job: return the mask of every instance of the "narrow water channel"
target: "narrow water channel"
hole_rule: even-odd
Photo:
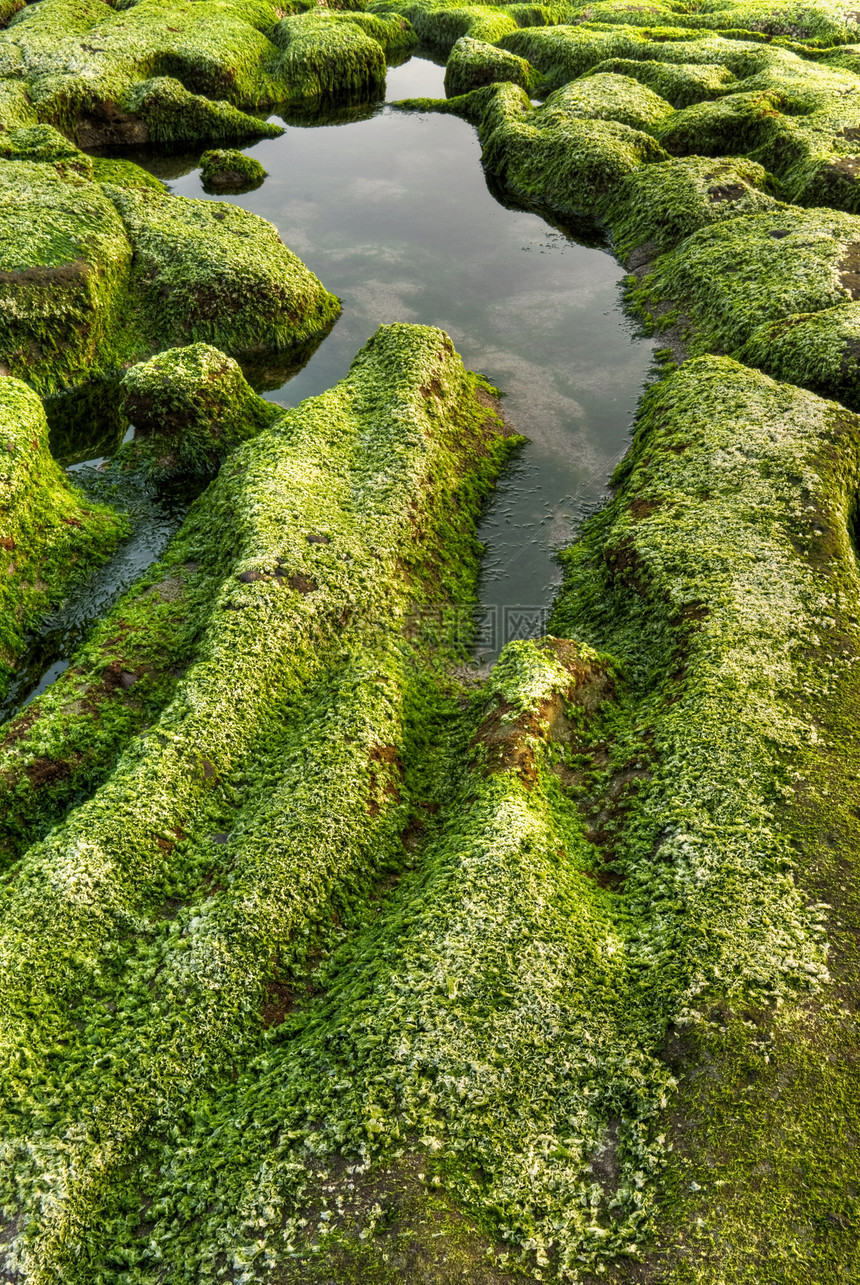
[[[560,576],[553,553],[570,542],[581,518],[602,498],[612,466],[626,448],[632,415],[651,360],[652,344],[637,336],[621,305],[622,270],[610,252],[581,245],[533,214],[504,208],[485,185],[475,129],[450,115],[404,113],[386,105],[405,97],[442,97],[444,68],[421,56],[389,71],[386,102],[365,117],[338,124],[288,125],[284,135],[248,149],[270,173],[260,189],[240,196],[207,198],[194,159],[133,157],[166,179],[173,193],[207,199],[229,199],[274,222],[284,241],[343,302],[343,316],[305,368],[268,397],[287,407],[328,388],[345,374],[354,355],[381,323],[405,321],[437,325],[448,331],[464,360],[505,392],[505,412],[514,429],[530,440],[501,480],[485,514],[479,535],[486,545],[476,661],[491,661],[508,639],[541,633]],[[33,699],[61,673],[89,625],[161,552],[182,518],[186,505],[174,497],[141,496],[135,535],[84,589],[42,629],[0,714],[0,721]],[[76,465],[76,481],[93,480],[96,460]]]

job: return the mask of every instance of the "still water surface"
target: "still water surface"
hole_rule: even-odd
[[[481,595],[487,610],[482,651],[489,657],[516,630],[538,633],[560,575],[552,553],[570,542],[582,515],[600,500],[613,464],[626,449],[632,415],[651,362],[652,345],[638,337],[620,305],[621,268],[609,252],[577,244],[536,215],[506,208],[489,193],[480,164],[480,149],[473,126],[449,115],[403,113],[385,105],[371,118],[339,125],[288,128],[283,136],[247,149],[270,173],[260,189],[229,199],[274,222],[285,242],[343,302],[343,316],[306,367],[270,398],[287,406],[323,391],[344,375],[354,355],[379,324],[406,320],[446,329],[466,362],[505,392],[504,410],[513,427],[531,441],[505,475],[488,507],[480,533],[487,547]],[[415,57],[389,72],[386,98],[443,97],[443,68],[424,58]],[[176,194],[205,198],[197,170],[169,182]]]

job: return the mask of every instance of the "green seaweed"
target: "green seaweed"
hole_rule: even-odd
[[[26,6],[0,36],[0,122],[6,126],[40,122],[56,125],[86,149],[152,143],[177,149],[191,143],[219,144],[278,135],[280,127],[251,114],[323,92],[346,97],[378,92],[384,74],[385,52],[400,53],[411,48],[416,38],[403,17],[380,18],[353,10],[330,12],[326,5],[290,17],[268,0],[197,0],[193,5],[172,0],[142,0],[132,5],[109,7],[96,0],[42,0],[38,6]]]
[[[686,237],[704,227],[748,214],[776,211],[783,208],[773,194],[774,182],[762,167],[742,158],[711,159],[690,157],[661,162],[639,168],[621,180],[606,207],[605,219],[612,233],[615,251],[622,261],[628,261],[634,249],[640,251],[639,259],[650,258],[671,248]]]
[[[445,92],[448,97],[460,96],[473,90],[497,82],[510,82],[532,93],[538,88],[541,78],[526,61],[482,41],[476,40],[469,36],[463,36],[455,44],[447,60],[445,76]]]
[[[0,356],[7,370],[46,395],[106,377],[149,352],[180,342],[209,341],[252,357],[283,350],[303,359],[335,321],[340,304],[283,244],[271,224],[236,207],[169,196],[163,184],[127,161],[91,160],[48,125],[11,130],[2,137],[9,159],[0,159],[0,207],[4,212],[0,237]]]
[[[123,1190],[125,1166],[149,1130],[155,1144],[169,1115],[181,1120],[188,1091],[200,1092],[266,1041],[261,1020],[291,961],[302,961],[315,923],[362,896],[376,872],[398,856],[406,809],[398,746],[424,737],[414,719],[437,685],[409,625],[417,608],[469,602],[474,592],[478,549],[473,530],[482,499],[510,448],[486,384],[466,372],[442,331],[392,325],[376,332],[338,387],[297,407],[232,452],[163,558],[96,632],[101,644],[83,654],[36,708],[12,721],[5,748],[77,742],[69,705],[95,697],[94,716],[106,714],[110,688],[123,690],[104,750],[115,766],[105,782],[28,852],[7,890],[18,908],[5,917],[6,944],[20,965],[4,971],[5,1000],[25,1021],[4,1036],[4,1056],[16,1065],[22,1039],[33,1049],[31,1086],[60,1070],[48,1048],[66,1047],[64,1078],[85,1054],[90,1070],[72,1073],[85,1096],[66,1098],[66,1118],[110,1116],[111,1145],[105,1152],[87,1126],[67,1158],[80,1176],[48,1216],[39,1196],[49,1122],[29,1112],[16,1076],[4,1078],[18,1120],[3,1142],[7,1156],[31,1136],[35,1166],[14,1166],[32,1223],[15,1249],[37,1272],[76,1271],[74,1244],[94,1236],[93,1251],[103,1240],[102,1210]],[[147,674],[113,665],[93,692],[81,661],[105,665],[110,638],[123,656],[127,631],[145,641],[144,612],[156,632],[180,623],[187,667],[162,712],[117,754],[116,731],[136,721],[123,712]],[[97,1088],[113,1055],[94,1067],[85,1051],[92,1037],[115,1046],[129,1071],[120,1097]],[[20,948],[41,959],[52,978],[46,989],[25,962]],[[186,993],[183,1022],[175,1023],[174,982]],[[123,974],[124,1001],[106,1008],[108,992]],[[196,910],[162,916],[164,901]],[[34,1028],[17,1005],[29,992]],[[112,1263],[124,1252],[125,1236],[108,1250]],[[154,995],[149,982],[167,967]]]
[[[9,377],[0,379],[0,411],[3,460],[0,487],[2,498],[2,530],[0,534],[0,696],[5,695],[12,673],[25,648],[28,635],[88,572],[111,553],[128,527],[122,518],[106,506],[89,502],[67,480],[49,453],[47,421],[39,398],[22,382]]]
[[[850,318],[843,306],[858,294],[855,259],[860,238],[860,224],[855,216],[836,211],[806,210],[784,205],[766,213],[744,215],[699,230],[655,263],[653,271],[631,293],[631,302],[658,328],[672,322],[681,310],[685,341],[695,353],[717,348],[738,355],[762,354],[770,336],[789,333],[796,322],[811,324],[807,314],[822,312],[821,339],[829,334],[833,343],[842,318]],[[834,395],[851,388],[851,366],[835,361],[832,355],[820,354],[819,377],[808,381]],[[816,368],[816,356],[811,352],[805,360],[810,371]],[[799,363],[793,368],[799,383],[801,370]],[[846,338],[851,336],[849,320]]]
[[[661,921],[675,922],[715,964],[683,1018],[669,1028],[662,1055],[681,1082],[666,1124],[671,1151],[661,1184],[660,1237],[649,1249],[647,1270],[675,1285],[853,1279],[856,1267],[852,1195],[858,1180],[856,1151],[850,1142],[857,1117],[856,947],[846,932],[858,903],[853,861],[857,822],[852,810],[853,727],[857,706],[857,572],[852,535],[858,480],[859,420],[839,407],[722,358],[693,359],[646,394],[631,454],[616,471],[616,495],[566,556],[567,582],[553,623],[612,650],[643,692],[663,692],[648,709],[659,769],[611,846],[628,890],[662,887]],[[795,947],[751,949],[750,933],[766,933],[773,945],[798,912],[765,910],[765,883],[779,897],[793,897],[810,926],[827,924],[831,981],[809,1000],[771,1002],[731,993],[744,969],[755,988],[766,965],[804,970]],[[720,924],[692,927],[702,906],[739,876],[747,887],[725,896]],[[621,1260],[606,1276],[620,1285],[632,1268]],[[820,958],[808,961],[809,976],[825,980]],[[677,891],[691,876],[698,891]]]
[[[402,14],[411,24],[419,40],[423,43],[448,52],[462,36],[468,36],[483,43],[494,44],[503,36],[518,29],[518,23],[508,7],[486,4],[451,4],[446,0],[406,0],[405,4],[397,0],[368,0],[368,11],[378,15]]]
[[[221,460],[238,444],[261,431],[280,413],[277,407],[259,398],[249,387],[237,363],[209,345],[198,343],[179,349],[171,349],[131,368],[122,380],[123,410],[134,427],[134,438],[113,461],[114,467],[128,468],[161,478],[175,474],[214,473]]]
[[[243,192],[253,190],[260,186],[267,175],[267,171],[256,159],[236,150],[217,149],[204,152],[200,159],[201,179],[205,192]]]

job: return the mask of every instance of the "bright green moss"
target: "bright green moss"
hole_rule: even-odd
[[[486,385],[464,370],[445,334],[428,328],[393,326],[377,331],[339,386],[291,411],[232,453],[161,561],[111,615],[114,632],[141,627],[141,611],[185,617],[194,652],[169,704],[143,736],[128,743],[106,783],[27,854],[7,892],[17,907],[4,917],[4,1056],[14,1066],[25,1042],[34,1053],[33,1078],[2,1077],[19,1114],[2,1142],[7,1155],[30,1137],[32,1163],[14,1169],[32,1221],[17,1249],[35,1271],[93,1274],[90,1249],[76,1267],[76,1244],[104,1245],[106,1207],[123,1219],[126,1165],[148,1135],[155,1145],[167,1119],[184,1120],[184,1103],[266,1045],[261,1020],[291,966],[308,952],[308,934],[367,894],[374,873],[400,857],[409,794],[400,764],[410,743],[429,749],[419,719],[437,682],[409,641],[420,603],[429,611],[472,600],[477,570],[476,522],[481,502],[509,448]],[[43,1075],[73,1091],[61,1111],[77,1139],[58,1166],[46,1158],[55,1123],[43,1119],[30,1094]],[[114,1049],[131,1072],[117,1097],[112,1058],[92,1064],[92,1039]],[[24,726],[28,748],[58,725],[64,702],[54,697],[47,720]],[[107,1152],[74,1120],[110,1122]],[[112,1263],[132,1245],[113,1223],[107,1235]],[[21,948],[42,961],[48,989],[25,962]],[[176,898],[189,905],[174,918],[160,914]],[[53,1190],[50,1210],[37,1193],[45,1180]],[[52,1051],[68,1049],[60,1079]],[[33,1027],[18,1005],[29,992]],[[107,1000],[121,973],[122,1002]],[[185,995],[178,1025],[175,996]],[[71,1164],[80,1180],[66,1186]]]
[[[130,309],[127,291],[133,253],[123,222],[101,187],[68,168],[32,161],[0,161],[0,301],[0,357],[9,371],[45,393],[80,379],[85,372],[97,373],[116,365],[139,341],[126,316]]]
[[[713,223],[731,220],[741,215],[782,209],[772,193],[773,181],[762,167],[742,159],[710,159],[690,157],[641,167],[623,179],[615,190],[605,216],[617,254],[623,262],[638,248],[645,247],[648,258],[671,248],[688,235]]]
[[[46,417],[38,397],[20,381],[6,377],[0,379],[0,514],[0,696],[5,695],[9,679],[26,644],[28,634],[63,598],[71,587],[112,551],[127,528],[124,521],[107,507],[87,502],[69,483],[49,453]]]
[[[517,199],[566,215],[597,217],[607,196],[623,177],[647,162],[663,160],[667,155],[652,137],[626,124],[600,118],[612,109],[626,111],[630,118],[641,121],[672,110],[633,81],[616,77],[600,77],[595,80],[574,84],[552,93],[543,106],[533,109],[524,91],[506,84],[493,90],[474,91],[476,112],[481,111],[479,131],[483,146],[482,163]],[[473,107],[472,95],[451,102],[451,107],[468,115]]]
[[[306,98],[348,93],[362,97],[380,96],[385,90],[386,60],[382,46],[352,21],[353,17],[371,17],[363,14],[329,14],[315,11],[282,19],[273,33],[273,38],[283,52],[279,64],[280,75],[291,85],[291,97]]]
[[[852,655],[822,667],[807,645],[830,629],[834,590],[859,591],[848,529],[860,468],[860,419],[724,358],[696,359],[648,391],[612,499],[569,553],[555,627],[611,649],[618,662],[562,640],[515,644],[460,713],[388,634],[341,628],[341,643],[324,652],[340,586],[390,614],[402,565],[372,522],[411,542],[414,477],[393,478],[392,461],[428,451],[428,420],[407,445],[402,411],[394,435],[362,440],[349,473],[332,428],[357,412],[382,423],[370,376],[397,370],[389,345],[331,394],[303,406],[234,454],[176,543],[175,558],[215,569],[212,516],[241,513],[254,495],[254,531],[303,552],[299,574],[316,576],[316,668],[270,656],[278,615],[271,607],[263,650],[242,663],[285,562],[217,544],[220,575],[240,566],[253,573],[226,595],[242,611],[211,613],[202,656],[151,733],[123,757],[109,784],[27,857],[3,907],[4,983],[27,994],[28,1009],[7,1023],[28,1054],[0,1084],[19,1109],[3,1118],[19,1187],[3,1191],[10,1212],[33,1190],[34,1222],[13,1245],[26,1270],[89,1280],[121,1270],[137,1285],[169,1272],[180,1285],[206,1278],[215,1262],[250,1282],[352,1281],[355,1270],[384,1285],[418,1263],[428,1281],[506,1282],[512,1269],[575,1282],[587,1268],[620,1281],[669,1206],[665,1179],[708,1193],[708,1168],[665,1154],[667,1103],[695,1108],[697,1081],[676,1090],[663,1036],[684,1029],[726,1057],[711,1023],[730,1013],[756,1013],[755,1058],[777,1052],[780,1094],[762,1095],[763,1119],[742,1109],[745,1137],[761,1135],[772,1155],[816,1150],[806,1170],[745,1175],[746,1158],[717,1160],[735,1189],[728,1236],[668,1264],[671,1285],[717,1285],[721,1268],[753,1240],[760,1279],[801,1283],[812,1262],[845,1274],[855,1248],[847,1236],[797,1260],[789,1212],[768,1223],[765,1202],[795,1189],[794,1218],[810,1228],[856,1179],[857,1162],[842,1130],[808,1126],[784,1071],[800,1065],[799,1092],[817,1083],[799,1004],[827,1002],[824,924],[793,845],[792,776],[817,738],[834,680],[851,681]],[[454,394],[445,360],[410,369],[424,403]],[[850,1089],[854,1033],[829,1026],[834,1088]],[[227,663],[234,680],[229,734],[205,717]],[[34,990],[34,959],[50,961],[57,997]],[[308,962],[313,922],[327,922],[322,964]],[[364,522],[339,497],[361,478]],[[149,790],[130,783],[155,757],[161,767]],[[364,581],[358,540],[382,556]],[[251,692],[275,703],[271,718],[250,714]],[[295,505],[286,536],[269,504]],[[839,1177],[824,1192],[819,1178],[830,1155]],[[266,471],[290,463],[291,491]],[[308,546],[303,523],[312,515],[321,543]],[[174,783],[170,808],[158,789],[162,773]],[[364,453],[378,451],[384,484]],[[722,1087],[705,1095],[722,1112]],[[451,1207],[469,1216],[458,1234]]]
[[[706,40],[692,32],[663,29],[644,31],[631,27],[583,23],[582,25],[522,30],[506,36],[499,42],[502,47],[526,59],[543,74],[551,85],[560,86],[578,77],[608,59],[645,59],[654,56],[655,45],[661,60],[682,62],[696,61],[696,55],[701,48],[704,60],[709,61]]]
[[[203,153],[200,159],[201,177],[204,189],[209,192],[242,192],[252,190],[260,186],[267,175],[267,171],[256,159],[236,150],[217,149]]]
[[[519,86],[528,92],[534,92],[541,79],[525,60],[469,36],[463,36],[455,44],[448,58],[445,75],[445,92],[448,97],[459,96],[481,87],[497,82],[509,82]]]
[[[226,142],[278,137],[283,131],[280,126],[247,115],[226,102],[214,102],[202,95],[190,93],[176,78],[161,76],[138,82],[129,91],[124,104],[130,114],[127,142],[158,144],[165,147],[175,147],[198,142]],[[106,132],[100,120],[86,121],[77,126],[76,135],[81,146],[111,145],[123,141]],[[111,130],[113,124],[109,120],[107,130]]]
[[[838,407],[721,358],[694,360],[646,394],[631,454],[616,471],[616,495],[567,556],[568,581],[554,622],[612,650],[642,692],[639,728],[658,756],[652,782],[638,797],[612,850],[629,895],[656,906],[669,942],[673,925],[715,969],[694,991],[691,1013],[671,1030],[663,1055],[683,1080],[667,1125],[675,1148],[664,1183],[661,1238],[648,1254],[660,1278],[674,1285],[715,1285],[722,1281],[800,1285],[812,1280],[852,1280],[857,1244],[848,1223],[858,1179],[857,1151],[848,1143],[856,1120],[857,1030],[853,1009],[858,955],[849,927],[858,906],[853,857],[857,840],[850,727],[856,718],[857,572],[851,537],[858,482],[860,421]],[[743,972],[754,989],[769,968],[804,971],[801,952],[780,935],[796,932],[803,918],[811,941],[827,922],[834,946],[829,962],[836,983],[807,1002],[770,1004],[741,997]],[[809,978],[822,977],[820,957],[806,959]],[[608,1277],[621,1285],[629,1268],[619,1263]]]
[[[97,182],[119,187],[147,188],[164,193],[165,184],[140,166],[125,160],[94,157],[91,160],[91,170],[93,179]]]
[[[547,100],[546,107],[555,106],[565,113],[590,119],[613,121],[640,131],[659,133],[675,115],[674,109],[660,96],[631,77],[604,72],[590,74],[556,91]]]
[[[760,147],[773,151],[784,141],[787,131],[785,119],[780,112],[781,98],[773,92],[738,92],[724,96],[716,102],[696,104],[676,113],[658,134],[666,149],[675,155],[694,154],[713,156],[751,152]]]
[[[384,51],[403,52],[416,41],[407,22],[400,18],[381,19],[353,11],[332,13],[320,8],[291,18],[267,0],[200,0],[190,5],[171,0],[149,0],[113,9],[95,0],[42,0],[39,6],[28,6],[0,37],[0,121],[7,126],[39,120],[59,126],[85,148],[151,143],[163,146],[232,142],[278,134],[281,128],[248,113],[325,92],[343,95],[376,93],[384,76]]]
[[[421,42],[449,51],[461,37],[468,36],[485,43],[495,44],[502,36],[517,30],[518,24],[508,7],[485,4],[451,4],[446,0],[407,0],[404,4],[397,0],[369,0],[368,11],[379,15],[400,13],[409,20]]]
[[[162,184],[129,162],[89,159],[48,125],[11,130],[2,137],[9,156],[35,158],[0,160],[0,357],[8,370],[46,395],[112,374],[125,363],[172,343],[206,339],[243,353],[293,352],[297,360],[323,336],[338,314],[339,304],[281,241],[271,224],[234,207],[170,197]]]
[[[144,189],[106,188],[127,230],[135,252],[133,281],[136,295],[153,346],[203,341],[237,353],[294,348],[323,337],[339,313],[338,301],[325,291],[315,276],[285,247],[273,225],[231,204],[189,200]]]
[[[235,446],[265,428],[278,414],[278,408],[258,397],[247,383],[237,363],[207,344],[197,343],[181,349],[171,349],[131,368],[122,381],[123,410],[134,427],[134,440],[116,460],[116,467],[142,469],[161,477],[192,472],[214,473],[219,463]]]
[[[629,58],[611,58],[600,63],[593,69],[593,73],[608,72],[639,80],[676,108],[682,108],[701,101],[711,99],[730,91],[737,80],[727,68],[715,63],[690,63],[682,64],[644,61]]]
[[[727,34],[736,31],[744,36],[759,32],[764,36],[783,36],[798,40],[814,39],[826,44],[843,43],[858,39],[858,23],[840,5],[824,1],[787,4],[780,0],[710,0],[700,5],[681,3],[676,0],[650,0],[646,3],[633,5],[627,0],[598,0],[575,5],[574,14],[589,22],[648,27],[675,26],[691,30],[702,28]]]
[[[838,396],[840,400],[853,409],[860,409],[860,304],[848,302],[815,313],[794,315],[759,327],[740,351],[741,359],[777,378]]]
[[[698,231],[656,263],[655,270],[633,294],[634,302],[652,317],[669,304],[683,310],[691,325],[689,338],[695,352],[717,346],[735,354],[760,326],[802,314],[831,309],[854,296],[853,246],[860,240],[860,224],[854,216],[834,211],[806,211],[784,205],[769,214],[746,215]]]

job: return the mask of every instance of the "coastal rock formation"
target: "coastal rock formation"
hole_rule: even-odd
[[[481,5],[432,0],[347,0],[342,7],[252,0],[147,0],[114,9],[92,0],[10,1],[0,42],[0,452],[5,526],[0,533],[0,680],[13,670],[29,630],[124,534],[124,518],[76,493],[49,456],[41,394],[112,374],[136,432],[98,476],[159,486],[209,480],[164,554],[94,625],[56,681],[0,727],[0,1276],[14,1285],[401,1285],[511,1285],[522,1279],[578,1285],[790,1285],[857,1280],[860,1102],[858,918],[860,646],[860,26],[838,5],[732,0]],[[379,97],[387,68],[420,39],[449,54],[445,98],[400,105],[455,113],[476,126],[488,178],[503,200],[604,238],[628,267],[628,307],[665,341],[607,500],[561,557],[565,577],[545,637],[508,644],[490,672],[464,668],[481,553],[475,530],[483,502],[514,444],[495,390],[465,369],[445,332],[426,326],[382,326],[335,387],[286,411],[259,398],[238,365],[280,350],[299,362],[337,316],[338,304],[263,221],[228,203],[182,200],[127,159],[90,157],[78,148],[233,141],[277,132],[250,113],[279,104]],[[208,152],[208,176],[261,177],[247,156]]]
[[[201,157],[201,177],[204,188],[207,192],[230,192],[235,193],[253,190],[261,185],[267,174],[263,166],[254,158],[234,149],[215,149],[205,152]]]
[[[7,373],[23,378],[43,396],[109,375],[154,350],[183,342],[205,341],[219,345],[235,355],[252,357],[279,351],[299,365],[332,325],[340,304],[284,244],[271,224],[232,205],[190,200],[169,195],[163,185],[131,162],[92,160],[47,125],[13,129],[2,137],[8,159],[0,161],[0,357]]]
[[[190,4],[167,0],[140,0],[134,5],[111,7],[98,0],[41,0],[38,5],[23,6],[0,36],[0,123],[5,127],[42,122],[56,126],[85,148],[144,144],[222,143],[277,135],[281,128],[249,113],[322,94],[370,96],[384,87],[385,50],[409,48],[416,40],[404,18],[382,19],[354,11],[296,13],[297,5],[285,11],[267,0],[199,0]]]

